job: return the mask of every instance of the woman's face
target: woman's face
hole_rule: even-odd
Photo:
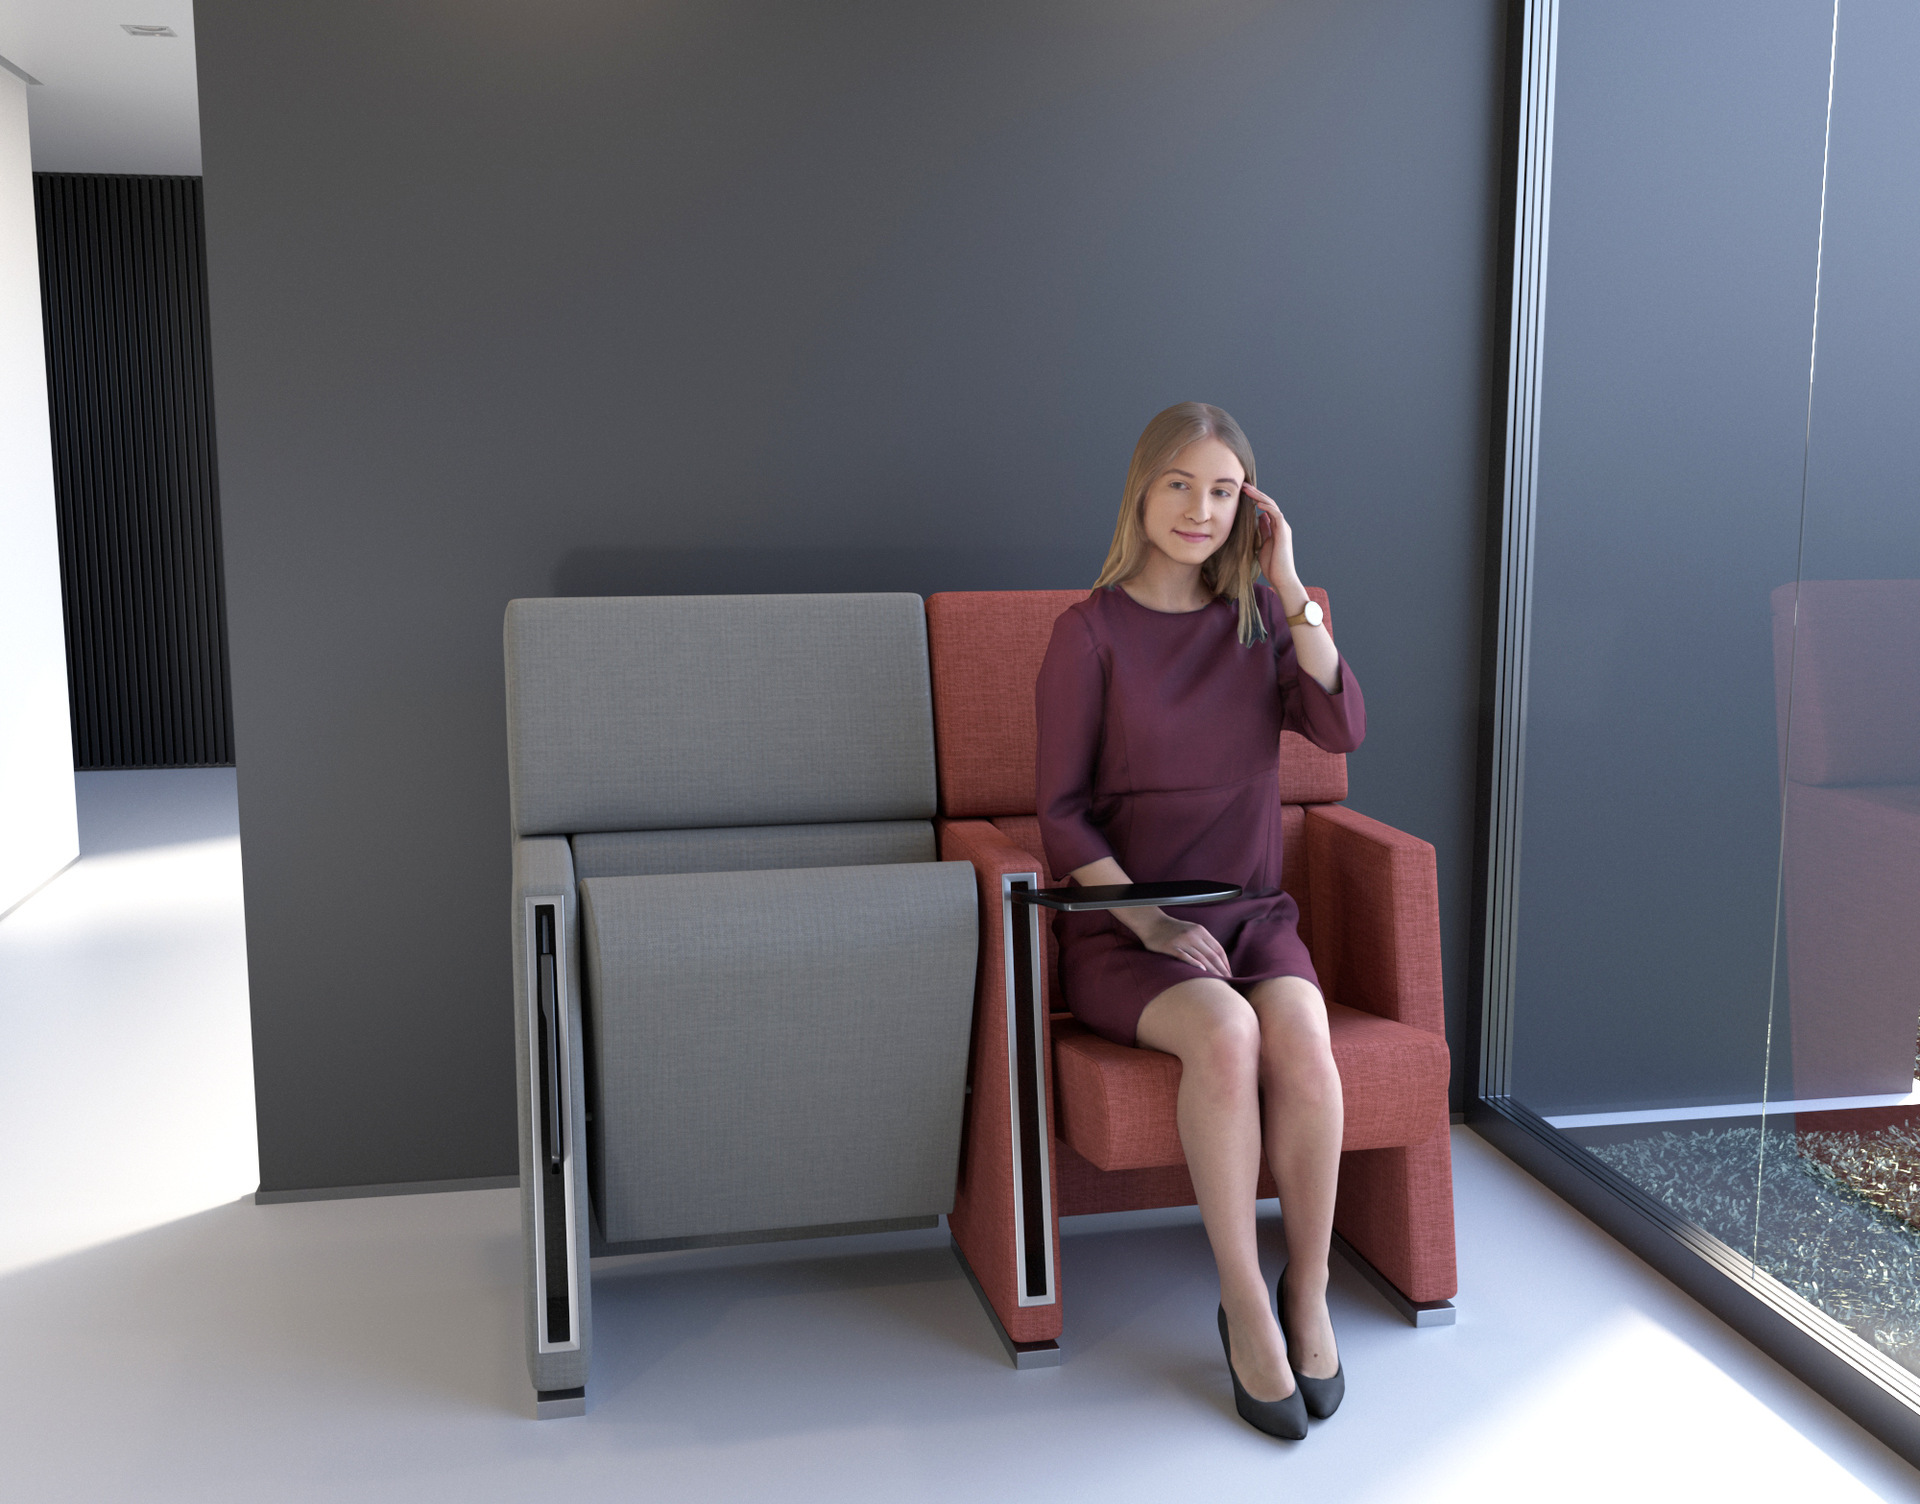
[[[1147,539],[1175,562],[1198,567],[1228,541],[1238,510],[1246,471],[1228,447],[1214,438],[1199,439],[1178,452],[1171,465],[1150,484],[1145,498],[1143,520]]]

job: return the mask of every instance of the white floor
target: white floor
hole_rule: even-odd
[[[1069,1361],[1060,1370],[1013,1373],[936,1234],[652,1257],[598,1274],[592,1410],[583,1420],[526,1419],[515,1192],[498,1191],[256,1207],[245,1196],[253,1181],[244,960],[230,774],[88,774],[82,785],[84,861],[0,925],[0,1498],[11,1500],[668,1500],[1167,1499],[1246,1487],[1246,1497],[1437,1502],[1491,1495],[1549,1500],[1920,1500],[1920,1476],[1467,1132],[1455,1130],[1463,1290],[1457,1327],[1417,1332],[1400,1323],[1347,1271],[1336,1269],[1336,1314],[1352,1388],[1345,1408],[1297,1447],[1269,1441],[1236,1421],[1213,1326],[1209,1257],[1190,1212],[1082,1220],[1062,1251]]]

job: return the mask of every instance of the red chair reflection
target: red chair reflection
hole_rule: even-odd
[[[1920,1009],[1920,580],[1815,581],[1781,586],[1772,593],[1777,707],[1785,805],[1784,897],[1794,1096],[1801,1099],[1903,1093],[1912,1090]]]

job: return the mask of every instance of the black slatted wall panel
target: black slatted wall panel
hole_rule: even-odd
[[[221,765],[233,762],[206,311],[201,182],[192,177],[36,173],[35,180],[52,432],[76,766],[85,769]]]

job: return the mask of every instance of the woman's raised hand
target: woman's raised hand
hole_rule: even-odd
[[[1210,931],[1198,924],[1175,919],[1160,910],[1133,912],[1144,915],[1149,912],[1155,916],[1148,923],[1136,927],[1136,933],[1145,949],[1182,960],[1206,972],[1224,977],[1230,974],[1231,968],[1224,949]]]
[[[1243,483],[1243,491],[1257,507],[1260,537],[1259,564],[1269,583],[1285,596],[1290,585],[1301,599],[1305,599],[1304,589],[1300,588],[1294,556],[1291,527],[1273,499],[1249,483]]]
[[[1256,504],[1261,536],[1259,564],[1290,620],[1303,610],[1310,596],[1300,580],[1294,558],[1292,529],[1272,499],[1251,485],[1243,482],[1243,492]],[[1339,656],[1325,625],[1289,622],[1300,668],[1331,695],[1339,686]]]

